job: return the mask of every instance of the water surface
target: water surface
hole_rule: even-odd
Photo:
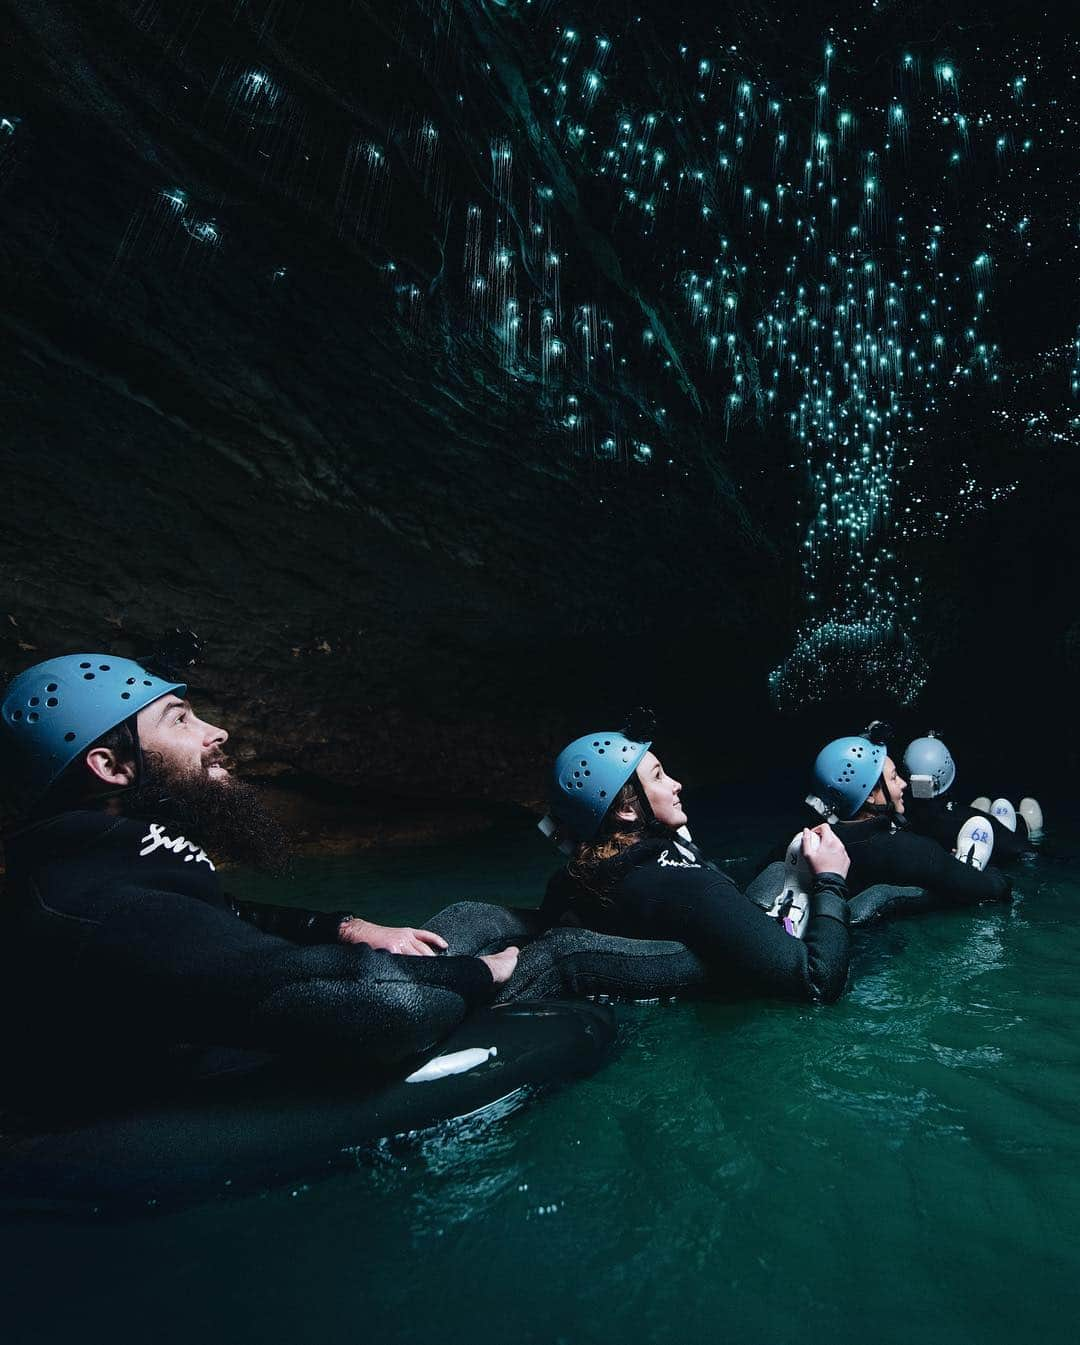
[[[1080,870],[1059,830],[1038,861],[1019,870],[1020,899],[1011,907],[929,915],[858,932],[848,994],[828,1009],[759,1002],[620,1009],[620,1051],[605,1071],[484,1129],[378,1155],[319,1183],[121,1224],[8,1220],[1,1228],[7,1341],[306,1342],[503,1340],[573,1345],[726,1338],[744,1343],[1072,1340],[1080,1294]],[[469,898],[533,905],[553,864],[545,844],[523,825],[433,850],[301,863],[292,891],[300,904],[355,908],[377,920],[416,923],[447,902]],[[779,838],[776,825],[699,807],[699,838],[720,858],[743,861]],[[256,878],[229,875],[235,889],[280,901],[282,893]]]

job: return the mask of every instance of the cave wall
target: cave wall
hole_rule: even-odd
[[[548,755],[568,734],[650,702],[701,777],[757,768],[768,754],[799,752],[887,697],[837,684],[837,700],[792,723],[771,713],[766,682],[804,618],[797,505],[804,487],[783,420],[725,414],[733,370],[714,372],[678,311],[679,285],[647,281],[660,244],[612,213],[612,195],[549,135],[536,105],[560,12],[539,20],[524,6],[451,5],[102,3],[91,8],[40,0],[9,4],[0,149],[4,529],[0,530],[0,658],[5,673],[73,646],[138,653],[164,625],[191,625],[208,644],[194,683],[205,707],[227,725],[246,772],[347,787],[365,799],[534,801]],[[992,667],[1000,671],[1011,721],[1054,733],[1075,760],[1076,729],[1059,723],[1076,665],[1074,463],[1068,410],[1015,432],[992,409],[1059,407],[1062,370],[1035,355],[1072,326],[1068,308],[1035,337],[1027,307],[1061,291],[1062,258],[1049,249],[1036,276],[1006,275],[997,330],[1020,373],[994,394],[971,393],[918,462],[929,513],[908,540],[927,591],[919,636],[933,669],[921,709],[959,724]],[[566,9],[634,37],[621,69],[641,97],[677,97],[668,19],[695,41],[717,36],[698,11],[641,6],[644,17]],[[816,62],[800,46],[827,18],[764,8],[727,16],[747,61],[796,87]],[[521,336],[467,299],[470,200],[485,212],[484,253],[510,252],[516,279],[500,300],[521,305]],[[933,519],[973,473],[982,484],[1020,482],[998,509],[985,490],[951,529]],[[746,320],[733,328],[748,380],[756,379],[752,319],[764,309],[765,273],[745,278]],[[545,362],[540,344],[546,304],[561,313],[567,350]],[[873,42],[901,41],[904,26],[893,13],[874,20]],[[501,145],[512,146],[514,179],[500,177]],[[941,32],[962,42],[963,14]],[[1007,732],[1023,752],[1031,730]],[[559,283],[544,268],[556,248]]]
[[[538,427],[515,374],[499,367],[479,344],[448,334],[449,315],[418,334],[402,316],[372,243],[334,229],[318,193],[301,202],[280,180],[259,181],[225,132],[164,106],[195,65],[118,4],[84,15],[62,5],[17,5],[18,131],[6,172],[3,477],[10,487],[1,547],[4,671],[72,647],[138,652],[166,625],[191,625],[208,645],[194,682],[249,772],[316,776],[384,797],[534,798],[545,755],[588,714],[616,715],[641,699],[677,702],[696,679],[672,668],[694,649],[732,655],[710,660],[709,687],[719,695],[756,680],[733,651],[756,647],[784,584],[776,549],[742,506],[722,464],[683,452],[673,463],[573,458]],[[180,230],[159,197],[176,180],[215,202],[222,240],[211,247]]]

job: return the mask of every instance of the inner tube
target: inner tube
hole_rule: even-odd
[[[547,927],[536,909],[506,908],[478,902],[461,902],[440,911],[425,926],[447,940],[449,953],[474,956],[496,951],[512,942],[522,948],[515,971],[498,992],[498,1003],[555,998],[586,997],[603,1002],[653,1004],[681,996],[710,994],[710,972],[700,957],[681,943],[667,940],[637,939],[598,933],[573,924]]]
[[[869,924],[879,919],[920,913],[940,907],[942,903],[927,889],[919,887],[876,884],[865,889],[848,900],[848,907],[851,926],[856,927]],[[783,861],[775,861],[764,869],[747,887],[746,894],[767,912],[778,914],[776,907],[779,900],[790,888],[793,869]]]
[[[128,1115],[104,1118],[70,1129],[30,1135],[0,1134],[0,1210],[25,1212],[124,1215],[201,1203],[219,1196],[254,1192],[356,1166],[357,1152],[388,1138],[423,1136],[472,1118],[500,1116],[516,1109],[538,1091],[595,1072],[608,1057],[616,1032],[612,1010],[594,1004],[551,1001],[500,1005],[476,1011],[424,1059],[413,1060],[375,1079],[351,1084],[274,1065],[251,1073],[212,1080],[195,1096]]]
[[[879,919],[917,914],[942,908],[943,903],[932,891],[921,887],[878,884],[868,887],[849,899],[849,911],[851,927],[857,927],[867,925]]]

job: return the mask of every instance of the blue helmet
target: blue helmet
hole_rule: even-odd
[[[840,738],[830,742],[819,754],[814,765],[814,780],[821,798],[836,815],[843,819],[850,819],[858,812],[878,783],[886,756],[886,746],[870,742],[867,738],[857,736]]]
[[[936,797],[946,792],[954,782],[956,773],[955,764],[945,744],[932,733],[924,737],[913,740],[905,751],[903,762],[906,776],[911,780],[914,776],[928,776],[930,780],[931,796]]]
[[[167,693],[186,694],[186,685],[165,681],[132,660],[96,653],[66,655],[39,663],[16,676],[5,689],[0,707],[0,739],[3,743],[6,773],[18,783],[22,802],[28,805],[40,799],[79,753],[85,750],[106,732]]]
[[[591,839],[596,835],[615,796],[633,775],[638,764],[651,746],[651,742],[635,742],[616,731],[601,731],[578,738],[565,747],[556,760],[551,781],[551,813],[570,838],[578,842]]]

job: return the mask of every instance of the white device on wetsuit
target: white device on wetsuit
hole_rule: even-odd
[[[803,844],[803,833],[801,829],[792,839],[787,849],[784,863],[785,869],[782,889],[766,910],[766,914],[782,923],[785,930],[795,938],[803,937],[809,917],[810,896],[813,886],[813,876]],[[811,831],[810,853],[814,852],[820,844],[820,837]]]

